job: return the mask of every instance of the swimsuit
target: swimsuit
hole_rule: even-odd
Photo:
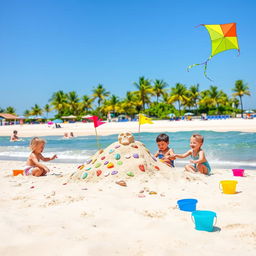
[[[32,175],[32,172],[35,167],[33,166],[25,166],[24,168],[24,172],[26,176],[31,175]]]
[[[169,166],[172,167],[174,167],[174,160],[172,160],[168,158],[167,160],[161,160]],[[158,152],[159,152],[157,157],[160,159],[164,158],[165,155],[161,153],[160,149]],[[169,151],[168,149],[167,153]]]
[[[206,165],[207,170],[207,174],[209,175],[211,171],[211,168],[207,160],[206,162],[200,163],[203,164],[205,167]],[[199,158],[199,154],[198,154],[195,156],[194,157],[192,153],[191,155],[191,158],[194,160],[198,160]],[[194,168],[198,171],[197,166],[197,164],[194,164]]]

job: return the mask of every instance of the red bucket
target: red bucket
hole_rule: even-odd
[[[244,169],[232,169],[233,175],[234,176],[238,176],[243,177],[244,175]]]

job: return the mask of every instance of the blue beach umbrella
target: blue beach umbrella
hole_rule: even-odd
[[[51,122],[55,123],[63,123],[63,120],[59,119],[56,119]]]
[[[193,113],[189,112],[188,112],[183,115],[185,116],[190,116],[195,115]]]
[[[243,113],[249,114],[253,114],[255,112],[251,110],[247,110]]]

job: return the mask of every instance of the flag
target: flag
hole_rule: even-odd
[[[98,116],[93,116],[91,117],[86,118],[92,120],[93,120],[94,124],[95,129],[96,128],[101,125],[105,123],[104,121],[103,123],[101,118],[100,120]]]
[[[152,118],[149,118],[141,114],[139,114],[139,125],[144,124],[148,124],[146,123],[151,124],[153,124],[152,120],[150,119]]]

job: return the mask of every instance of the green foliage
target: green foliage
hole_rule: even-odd
[[[173,105],[169,104],[161,103],[153,103],[146,111],[145,109],[145,113],[150,116],[154,116],[160,118],[169,118],[168,114],[173,113],[177,115],[178,115],[178,112]]]
[[[16,115],[15,114],[15,110],[12,106],[8,106],[5,111],[5,113],[12,114]]]
[[[169,87],[165,81],[155,79],[152,85],[150,80],[141,75],[138,82],[132,83],[136,87],[136,91],[127,91],[125,98],[120,98],[109,92],[100,84],[92,90],[92,95],[84,95],[81,97],[74,91],[66,93],[61,90],[54,92],[49,101],[42,109],[36,104],[30,110],[26,110],[24,116],[35,115],[41,115],[43,112],[47,114],[53,110],[57,112],[54,118],[61,118],[61,116],[74,115],[78,117],[78,119],[84,115],[96,115],[105,119],[108,113],[112,113],[116,116],[120,114],[125,114],[132,117],[141,112],[160,118],[169,118],[168,114],[173,113],[177,116],[181,116],[186,112],[192,112],[196,115],[203,113],[208,113],[209,115],[224,114],[235,114],[239,112],[238,107],[241,106],[241,113],[243,109],[242,97],[246,95],[250,95],[249,87],[241,80],[236,80],[233,97],[230,97],[216,86],[211,85],[207,90],[199,91],[199,84],[188,86],[178,83],[173,86]],[[15,113],[15,109],[11,106],[6,109],[0,108],[0,112]],[[178,106],[178,110],[173,106],[174,102]]]

